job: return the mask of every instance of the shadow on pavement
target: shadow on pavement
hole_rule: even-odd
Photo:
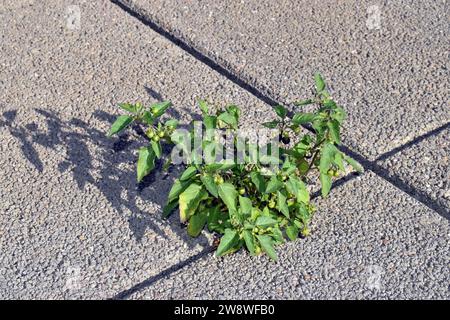
[[[144,134],[140,126],[135,126],[125,134],[109,139],[104,132],[94,128],[83,120],[75,118],[65,121],[53,113],[42,109],[34,109],[40,119],[44,121],[46,125],[45,131],[34,122],[23,125],[16,122],[17,110],[5,111],[0,118],[0,127],[6,127],[19,143],[23,155],[37,172],[56,170],[60,173],[71,172],[74,180],[80,190],[85,190],[88,184],[95,186],[117,212],[123,217],[127,217],[130,229],[139,242],[148,229],[167,239],[167,236],[155,221],[163,219],[142,211],[138,206],[138,202],[149,201],[156,204],[161,208],[165,205],[165,200],[171,185],[171,174],[178,169],[173,167],[167,174],[162,174],[161,168],[163,161],[158,161],[156,169],[140,183],[136,182],[135,166],[137,159],[134,150],[144,143],[138,139]],[[194,241],[183,229],[174,213],[168,223],[175,234],[189,247],[194,247],[198,242],[209,243],[201,234],[199,239]],[[60,162],[56,168],[44,168],[44,163],[36,148],[39,145],[64,155],[64,160]],[[110,125],[116,117],[103,111],[98,110],[93,113],[93,117]],[[125,166],[131,169],[121,169]],[[89,147],[95,144],[95,148]],[[125,209],[131,211],[131,215]]]

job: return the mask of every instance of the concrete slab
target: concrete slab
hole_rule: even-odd
[[[450,129],[448,128],[439,133],[429,137],[414,145],[399,152],[393,156],[379,162],[382,166],[388,168],[390,174],[398,177],[403,181],[414,187],[417,190],[426,194],[441,207],[450,212],[450,142],[449,138],[450,134]]]
[[[450,84],[448,66],[448,30],[449,9],[447,1],[424,2],[407,0],[385,2],[328,0],[324,1],[290,1],[250,0],[217,2],[213,0],[199,1],[146,0],[117,0],[142,13],[171,33],[199,50],[259,89],[279,101],[290,103],[308,95],[313,86],[311,81],[313,73],[320,71],[331,85],[334,98],[347,109],[349,116],[344,135],[344,143],[373,160],[379,155],[403,144],[449,121],[448,98]]]
[[[450,225],[448,221],[370,172],[349,182],[335,191],[332,198],[317,201],[319,209],[315,218],[311,237],[286,244],[278,250],[280,257],[278,264],[264,256],[253,258],[244,252],[218,259],[209,255],[142,290],[130,295],[132,299],[323,299],[364,299],[368,298],[391,299],[450,299],[449,282],[448,253],[450,249]]]
[[[107,298],[207,248],[210,239],[204,235],[196,240],[189,238],[174,217],[171,222],[160,219],[160,213],[174,175],[154,174],[139,186],[135,181],[136,146],[142,145],[131,136],[109,139],[104,136],[113,120],[110,115],[119,113],[116,104],[125,101],[142,101],[146,103],[162,98],[172,100],[176,106],[172,115],[186,122],[196,114],[195,100],[200,97],[211,97],[214,102],[230,102],[254,108],[245,110],[244,121],[253,126],[267,115],[270,108],[135,20],[109,1],[77,1],[75,7],[71,1],[29,1],[0,3],[0,56],[0,176],[0,299]]]

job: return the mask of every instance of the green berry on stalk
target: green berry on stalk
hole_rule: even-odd
[[[241,188],[239,191],[240,196],[241,195],[244,195],[246,191],[245,188]]]
[[[310,231],[309,228],[305,227],[301,232],[302,236],[306,237],[310,235]]]
[[[153,138],[154,134],[154,131],[150,129],[146,131],[146,133],[149,138]]]
[[[216,177],[215,175],[214,181],[216,184],[220,184],[224,183],[224,180],[221,176],[217,175]]]

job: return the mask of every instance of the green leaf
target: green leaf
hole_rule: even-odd
[[[141,117],[141,120],[148,125],[152,125],[154,121],[154,119],[150,112],[149,111],[145,111]]]
[[[207,131],[208,130],[216,129],[216,127],[217,117],[215,116],[205,115],[203,119],[203,122]]]
[[[164,206],[162,216],[165,218],[167,218],[173,211],[178,205],[178,201],[173,201]]]
[[[298,143],[294,145],[293,149],[298,155],[302,157],[308,152],[311,147],[311,138],[309,135],[305,135]]]
[[[327,126],[322,119],[318,118],[315,118],[312,123],[313,129],[314,129],[316,133],[317,141],[320,141],[323,137],[327,128]]]
[[[110,130],[108,134],[108,136],[111,136],[118,133],[124,129],[131,123],[133,122],[133,118],[129,116],[125,115],[120,115],[112,125]]]
[[[197,173],[197,169],[193,166],[190,166],[186,168],[186,169],[182,174],[180,178],[180,181],[184,181],[188,180]]]
[[[257,235],[257,238],[259,242],[261,245],[262,250],[266,252],[270,258],[276,261],[277,261],[278,258],[274,248],[273,246],[273,242],[272,238],[266,235]]]
[[[237,126],[237,120],[235,116],[227,112],[223,112],[216,118],[219,120],[221,120],[232,127],[232,128],[236,128]]]
[[[222,237],[219,245],[216,252],[216,256],[220,257],[221,256],[225,254],[233,248],[238,243],[239,237],[238,233],[235,230],[227,229],[226,228],[225,233]]]
[[[286,183],[286,188],[288,192],[292,194],[296,197],[298,201],[308,204],[310,199],[310,196],[308,191],[304,182],[299,179],[294,175],[291,175]]]
[[[224,233],[225,225],[224,220],[226,220],[226,217],[223,217],[223,214],[218,206],[214,206],[216,207],[212,207],[208,208],[208,215],[207,222],[209,231],[215,231],[220,233]]]
[[[277,193],[277,209],[285,216],[289,219],[289,210],[287,204],[287,199],[285,195],[279,191]]]
[[[216,160],[216,152],[217,144],[214,142],[208,141],[204,140],[206,141],[203,141],[203,157],[206,164],[210,164],[215,162]]]
[[[274,120],[272,121],[263,123],[262,125],[267,128],[272,129],[276,128],[280,122],[276,120]]]
[[[277,222],[278,221],[269,216],[259,216],[256,220],[255,225],[259,227],[264,227],[262,228],[270,227],[276,224]]]
[[[270,235],[273,239],[274,240],[274,244],[279,244],[284,243],[284,238],[283,234],[280,229],[278,225],[277,225],[272,228],[272,233],[271,231]]]
[[[124,110],[132,113],[136,113],[137,109],[136,110],[136,105],[135,105],[128,103],[120,103],[118,106]]]
[[[164,114],[165,112],[172,104],[170,101],[164,101],[162,102],[156,103],[151,106],[151,110],[152,114],[155,118],[160,116]]]
[[[282,118],[285,118],[287,114],[287,109],[284,107],[280,105],[278,105],[274,107],[274,109],[277,115]]]
[[[327,99],[323,102],[324,107],[328,109],[332,109],[332,110],[336,108],[337,106],[336,102],[329,98]]]
[[[252,208],[250,220],[253,221],[255,221],[261,214],[261,210],[260,210],[257,208]]]
[[[344,159],[347,163],[351,165],[353,169],[360,173],[362,173],[364,170],[362,166],[359,162],[348,156],[344,155]]]
[[[186,222],[190,217],[196,210],[201,200],[207,196],[207,192],[202,186],[195,183],[193,183],[188,186],[185,191],[181,193],[179,197],[180,219],[181,222]]]
[[[298,201],[302,202],[306,204],[308,204],[310,200],[310,196],[309,192],[306,187],[304,183],[302,182],[301,181],[301,186],[297,195],[297,197]]]
[[[261,172],[251,172],[250,174],[251,180],[256,187],[259,193],[264,193],[266,188],[266,184],[264,178],[260,173]]]
[[[291,175],[286,183],[286,188],[288,192],[294,195],[296,195],[298,192],[300,188],[299,183],[300,185],[300,181],[295,175]]]
[[[330,168],[331,165],[334,159],[335,151],[336,153],[336,148],[330,143],[326,142],[323,146],[321,154],[319,168],[320,172],[326,174]]]
[[[337,143],[335,144],[339,144],[341,143],[340,136],[340,125],[338,121],[336,120],[332,120],[327,123],[328,129],[329,127],[331,137],[333,142]]]
[[[218,192],[220,197],[230,211],[237,211],[236,205],[238,193],[233,185],[229,183],[223,183],[218,186]]]
[[[137,181],[140,182],[147,175],[153,170],[155,162],[155,154],[153,150],[150,146],[145,146],[147,147],[141,147],[139,150],[139,154],[137,166]]]
[[[226,111],[232,115],[236,118],[236,120],[239,118],[240,114],[240,109],[235,105],[230,105],[226,107]]]
[[[201,212],[194,214],[189,220],[189,224],[187,230],[188,234],[193,237],[197,237],[200,233],[204,226],[207,220],[207,216],[205,212]]]
[[[248,215],[251,213],[252,207],[252,202],[249,198],[245,197],[239,196],[239,202],[240,208],[242,212],[244,215]]]
[[[266,206],[265,206],[261,214],[263,216],[267,216],[265,217],[269,216],[270,218],[270,211],[268,207]]]
[[[202,175],[200,178],[200,179],[205,187],[208,191],[211,194],[215,197],[217,198],[218,196],[218,190],[217,186],[214,181],[214,178],[210,175]]]
[[[286,235],[287,235],[289,239],[293,241],[297,239],[299,231],[298,227],[294,224],[291,224],[286,227]]]
[[[343,172],[345,172],[345,166],[344,166],[342,153],[338,151],[338,153],[337,151],[334,158],[334,162],[339,169]]]
[[[346,119],[347,115],[345,111],[342,107],[337,106],[334,110],[334,111],[331,116],[332,118],[336,120],[340,123],[341,123]]]
[[[161,158],[161,156],[162,150],[161,145],[159,141],[158,142],[154,141],[151,141],[151,145],[154,152],[157,158]]]
[[[170,203],[178,199],[179,195],[186,190],[186,189],[191,183],[191,181],[183,181],[183,182],[178,179],[176,179],[169,193],[168,199],[168,203]]]
[[[265,193],[271,193],[276,191],[283,187],[283,183],[278,179],[276,175],[273,175],[269,182],[268,181],[267,187],[265,191]]]
[[[316,73],[315,76],[316,89],[318,93],[322,92],[325,88],[325,83],[320,73]]]
[[[251,232],[252,231],[246,230],[243,231],[243,236],[246,246],[252,256],[256,254],[256,247],[254,238]]]
[[[171,119],[167,120],[164,124],[165,127],[171,127],[175,128],[177,127],[179,122],[177,120],[173,119]]]
[[[302,106],[312,104],[314,101],[310,99],[305,99],[307,100],[303,100],[295,102],[294,101],[294,105],[298,106]]]
[[[301,125],[303,124],[312,122],[316,117],[316,115],[312,113],[298,113],[294,115],[292,119],[292,123],[296,125]]]
[[[323,198],[325,198],[328,194],[331,188],[332,183],[332,179],[331,178],[328,174],[324,173],[322,173],[320,174],[321,188],[321,193]]]
[[[228,163],[224,161],[222,161],[218,163],[212,163],[207,165],[206,168],[209,172],[220,171],[224,171],[235,168],[236,166],[236,164],[232,162],[233,163]]]
[[[282,168],[283,172],[287,174],[292,173],[294,170],[295,172],[296,167],[295,163],[291,162],[291,159],[288,157],[286,157],[283,163]]]
[[[294,222],[299,228],[300,228],[309,223],[311,217],[311,213],[306,205],[302,204],[301,203],[298,207],[298,209],[297,216],[302,223],[304,225],[301,225],[298,221],[298,224],[296,219]]]
[[[207,105],[206,101],[202,100],[198,100],[199,106],[201,110],[203,115],[207,115],[209,111],[208,105]]]

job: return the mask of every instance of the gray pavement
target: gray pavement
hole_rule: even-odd
[[[265,256],[254,258],[244,252],[225,258],[206,257],[175,273],[169,277],[131,295],[131,299],[307,299],[448,299],[450,273],[448,267],[448,254],[450,250],[450,227],[449,222],[415,201],[375,175],[368,172],[334,191],[333,198],[317,201],[321,209],[314,218],[311,237],[286,244],[280,251],[279,263],[274,263]]]
[[[246,123],[251,124],[268,111],[269,107],[211,70],[147,28],[108,1],[78,1],[81,13],[80,29],[67,29],[65,16],[68,2],[54,1],[53,5],[35,2],[16,4],[2,3],[0,105],[0,170],[2,178],[0,182],[0,298],[106,298],[204,250],[210,241],[206,236],[190,239],[175,218],[165,222],[160,216],[175,173],[167,177],[158,172],[139,186],[135,182],[135,149],[141,144],[133,137],[107,139],[105,135],[113,119],[110,115],[120,113],[115,104],[125,101],[156,101],[149,94],[172,100],[176,106],[172,114],[186,123],[196,112],[195,98],[212,96],[218,101],[233,101],[241,105],[253,105],[253,111],[246,112]]]
[[[393,156],[381,161],[380,164],[387,168],[392,175],[395,175],[403,181],[413,185],[417,191],[429,194],[431,199],[448,212],[450,213],[450,142],[449,138],[450,134],[450,126],[435,135],[423,140],[416,144],[397,153]]]
[[[159,216],[176,170],[167,175],[155,173],[138,186],[135,181],[135,149],[142,144],[133,133],[112,139],[104,137],[120,102],[171,99],[176,107],[171,115],[186,123],[197,114],[195,99],[203,96],[216,103],[233,102],[243,107],[243,122],[249,129],[268,119],[270,107],[240,86],[136,19],[110,1],[52,1],[48,3],[26,0],[0,4],[0,141],[0,298],[170,298],[450,298],[449,222],[441,212],[449,210],[448,127],[434,134],[432,130],[449,122],[446,41],[448,5],[445,1],[429,4],[426,8],[415,2],[398,2],[382,6],[382,29],[366,29],[367,4],[346,2],[336,6],[329,0],[313,6],[306,1],[301,7],[283,1],[275,8],[267,2],[246,1],[221,4],[189,2],[180,7],[173,1],[123,1],[168,32],[227,68],[232,73],[279,101],[291,101],[311,87],[311,73],[318,69],[330,80],[334,96],[350,113],[344,143],[375,161],[393,178],[386,180],[370,171],[337,187],[329,199],[319,201],[312,237],[279,247],[280,262],[274,264],[265,257],[252,258],[244,252],[218,260],[209,253],[211,237],[205,233],[196,239],[189,238],[174,217],[167,222]],[[411,189],[425,194],[442,209],[437,211],[416,200]]]
[[[378,156],[450,121],[448,102],[450,82],[448,51],[449,47],[448,39],[450,14],[448,1],[426,1],[400,0],[380,2],[355,0],[349,1],[330,0],[322,1],[261,0],[219,1],[212,0],[179,2],[175,0],[119,0],[164,28],[278,101],[292,103],[310,92],[312,75],[319,70],[333,89],[333,97],[350,111],[343,142],[372,160]]]

